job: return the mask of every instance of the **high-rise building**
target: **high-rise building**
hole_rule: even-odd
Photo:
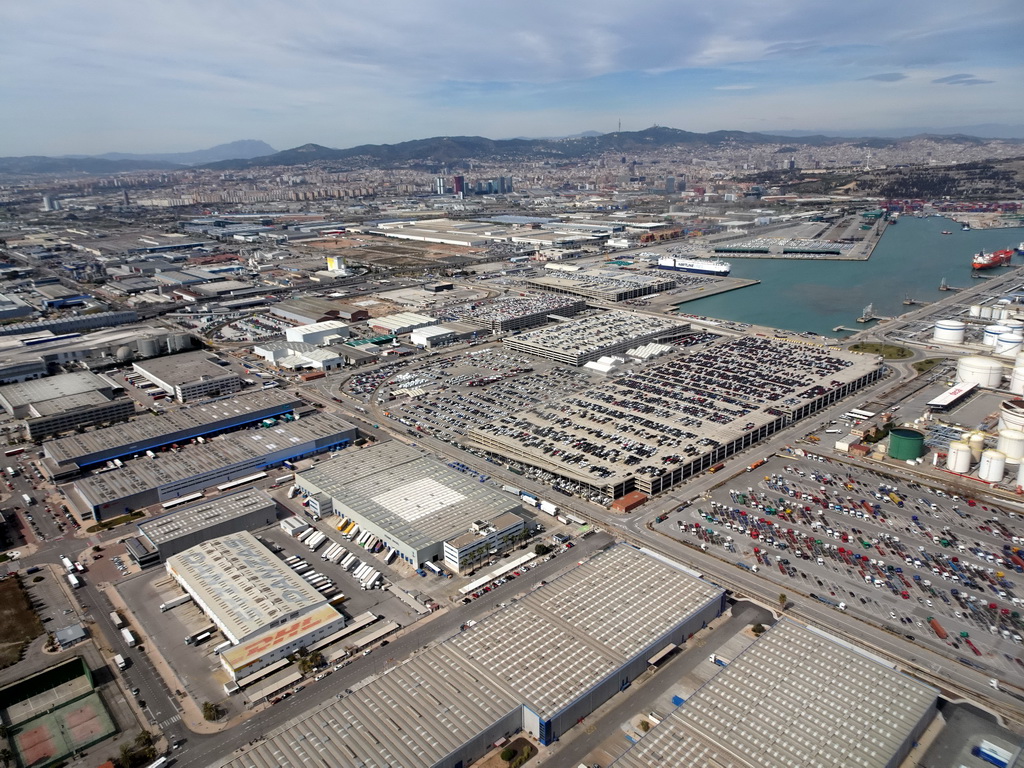
[[[435,180],[435,190],[436,194],[440,195],[444,195],[446,192],[446,183],[444,177],[437,177]]]
[[[675,193],[675,178],[670,176],[665,178],[665,195],[671,195]]]
[[[465,178],[461,175],[455,175],[452,180],[452,185],[454,194],[461,195],[465,193]]]

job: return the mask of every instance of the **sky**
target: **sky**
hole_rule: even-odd
[[[1019,0],[730,0],[726,2],[683,0],[388,0],[381,2],[342,0],[37,0],[0,3],[0,156],[189,151],[239,139],[262,139],[280,150],[311,142],[333,147],[395,142],[441,135],[478,135],[493,138],[562,136],[588,131],[638,130],[658,125],[694,131],[860,131],[950,127],[994,123],[1024,127],[1024,3]]]

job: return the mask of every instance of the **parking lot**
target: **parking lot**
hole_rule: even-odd
[[[1018,682],[1024,680],[1024,621],[1021,617],[1024,592],[1015,582],[1024,578],[1024,554],[1013,551],[1023,545],[1016,512],[980,499],[959,497],[947,489],[925,485],[819,456],[778,456],[719,487],[708,499],[696,500],[666,516],[657,524],[663,531],[776,582],[780,592],[798,591],[920,643],[942,647],[963,663]]]

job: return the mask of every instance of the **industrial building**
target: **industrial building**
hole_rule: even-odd
[[[545,746],[554,742],[647,669],[649,659],[668,648],[685,644],[690,636],[723,613],[726,593],[670,561],[623,544],[594,556],[486,618],[341,696],[292,721],[272,736],[217,763],[218,768],[306,768],[313,743],[319,759],[330,765],[388,765],[397,768],[454,768],[472,763],[503,739],[525,730]]]
[[[610,269],[601,270],[559,271],[557,275],[551,274],[525,280],[526,284],[540,290],[563,294],[569,294],[600,302],[613,303],[642,297],[670,290],[676,287],[676,281],[668,277],[643,273],[626,272]]]
[[[472,339],[489,335],[490,331],[475,324],[456,322],[447,322],[443,325],[433,325],[417,329],[410,334],[410,344],[430,348],[465,340]]]
[[[88,314],[72,315],[0,326],[0,336],[27,336],[43,331],[51,331],[55,333],[67,333],[111,326],[124,325],[138,322],[140,316],[134,311],[112,311]]]
[[[327,321],[338,320],[350,323],[369,319],[369,312],[364,309],[347,305],[337,301],[313,297],[300,297],[279,302],[270,308],[270,313],[285,320],[301,324],[310,324]]]
[[[240,390],[242,386],[241,378],[235,373],[214,362],[218,359],[210,352],[197,351],[133,363],[133,367],[136,372],[144,376],[180,402],[185,402],[231,394]]]
[[[614,768],[649,768],[653,766],[757,766],[761,768],[894,768],[901,764],[935,716],[939,691],[848,643],[793,621],[782,620],[717,674],[612,764]]]
[[[309,369],[327,372],[345,367],[345,356],[335,348],[323,347],[315,344],[284,340],[258,343],[253,346],[253,353],[278,368],[292,370]]]
[[[445,307],[444,314],[465,322],[487,328],[496,333],[503,333],[528,328],[548,322],[552,315],[562,318],[573,316],[585,310],[587,305],[585,300],[558,294],[532,294],[523,296],[510,296],[449,307]]]
[[[416,329],[436,324],[437,320],[430,316],[409,312],[402,312],[396,314],[374,318],[368,321],[369,326],[376,331],[383,334],[397,335],[408,333]]]
[[[294,650],[344,626],[344,616],[328,605],[325,597],[248,532],[242,531],[205,541],[167,559],[165,569],[231,643],[236,646],[268,636],[272,637],[293,622],[309,617],[314,618],[290,637],[291,650],[275,649],[276,653],[247,658],[242,664],[232,665],[233,677],[237,680],[270,664]],[[321,609],[329,609],[331,621],[325,622],[317,613]]]
[[[636,490],[648,495],[663,491],[875,381],[881,374],[881,363],[877,357],[812,345],[753,336],[704,342],[658,364],[632,371],[590,389],[551,401],[509,419],[497,420],[470,430],[468,443],[504,459],[540,468],[558,476],[560,487],[587,494],[598,493],[614,500]],[[546,333],[538,330],[523,336]]]
[[[577,367],[605,356],[613,355],[653,341],[669,341],[678,339],[690,332],[691,325],[684,321],[657,316],[616,310],[610,310],[595,315],[571,320],[549,327],[506,338],[503,343],[507,349],[548,359],[567,365]]]
[[[304,401],[282,389],[255,391],[244,396],[194,405],[166,411],[159,415],[148,414],[124,424],[60,438],[43,443],[43,467],[52,478],[60,480],[96,465],[153,451],[160,451],[171,446],[291,413]]]
[[[390,441],[343,454],[296,475],[295,483],[306,497],[311,510],[323,516],[332,513],[354,520],[362,529],[375,535],[407,562],[417,566],[425,562],[439,562],[444,556],[444,541],[462,536],[475,524],[485,525],[505,515],[522,511],[519,500],[444,465],[414,448],[397,441]],[[508,528],[507,519],[502,528]]]
[[[289,342],[298,342],[311,345],[322,346],[332,343],[340,342],[349,337],[348,325],[340,320],[332,320],[293,327],[285,330],[285,339]]]
[[[519,541],[526,531],[526,526],[522,517],[514,513],[507,513],[488,521],[475,521],[467,532],[443,543],[443,564],[454,572],[459,573],[477,565],[483,557],[505,550],[513,543]]]
[[[171,333],[164,327],[135,325],[106,329],[83,335],[76,333],[58,334],[48,330],[17,337],[0,337],[0,384],[45,376],[52,366],[76,361],[91,371],[121,365],[130,360],[191,349],[193,345],[192,337],[185,333]]]
[[[0,387],[0,406],[11,416],[23,420],[26,437],[31,440],[39,440],[76,428],[124,420],[135,413],[135,402],[127,398],[115,399],[114,383],[105,377],[88,372],[75,372],[39,379],[22,381]]]
[[[154,565],[207,540],[269,525],[277,518],[277,504],[266,492],[256,489],[250,489],[174,511],[136,524],[139,535],[125,540],[126,550],[130,558],[142,567]]]
[[[271,427],[232,432],[201,444],[187,446],[178,451],[156,454],[157,458],[142,458],[121,462],[121,466],[105,471],[99,471],[63,486],[64,493],[84,517],[100,519],[123,514],[131,510],[162,502],[168,507],[179,500],[214,486],[224,489],[235,481],[287,461],[342,448],[355,441],[357,430],[353,425],[331,414],[320,413],[291,422],[279,422]]]

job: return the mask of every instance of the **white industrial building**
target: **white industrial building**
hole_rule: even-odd
[[[206,541],[170,557],[166,561],[167,572],[235,647],[222,662],[236,682],[283,658],[296,649],[311,643],[344,627],[344,617],[328,604],[327,599],[246,530]]]
[[[349,329],[347,324],[341,321],[331,320],[293,327],[286,329],[285,334],[286,341],[321,346],[342,341],[349,337]]]
[[[180,402],[188,401],[231,394],[240,390],[242,385],[239,375],[216,363],[216,357],[209,352],[197,351],[133,363],[134,370],[144,376]]]
[[[323,347],[313,344],[286,340],[260,343],[253,346],[253,353],[278,368],[294,370],[303,369],[317,370],[326,372],[342,368],[345,363],[344,357],[329,347]]]
[[[649,768],[653,766],[757,766],[761,768],[894,768],[901,764],[935,716],[939,691],[852,645],[813,628],[784,619],[717,674],[612,764],[614,768]]]
[[[374,318],[368,321],[368,325],[378,332],[396,335],[409,333],[417,329],[437,324],[437,320],[429,316],[411,312],[402,312],[397,314]]]
[[[330,765],[385,765],[407,768],[455,768],[473,763],[502,740],[524,730],[545,746],[555,741],[648,669],[650,658],[680,645],[724,611],[725,593],[677,564],[623,544],[592,556],[556,578],[435,646],[430,646],[385,673],[370,678],[355,689],[294,719],[269,737],[214,764],[219,768],[306,768],[309,764],[309,745],[315,744],[319,760]]]
[[[485,526],[498,518],[523,510],[518,499],[446,466],[415,448],[395,440],[344,453],[296,475],[295,482],[312,512],[322,516],[332,513],[352,520],[396,551],[403,560],[414,565],[443,560],[445,541],[460,537],[476,525]],[[501,525],[503,530],[508,527],[508,520]]]

